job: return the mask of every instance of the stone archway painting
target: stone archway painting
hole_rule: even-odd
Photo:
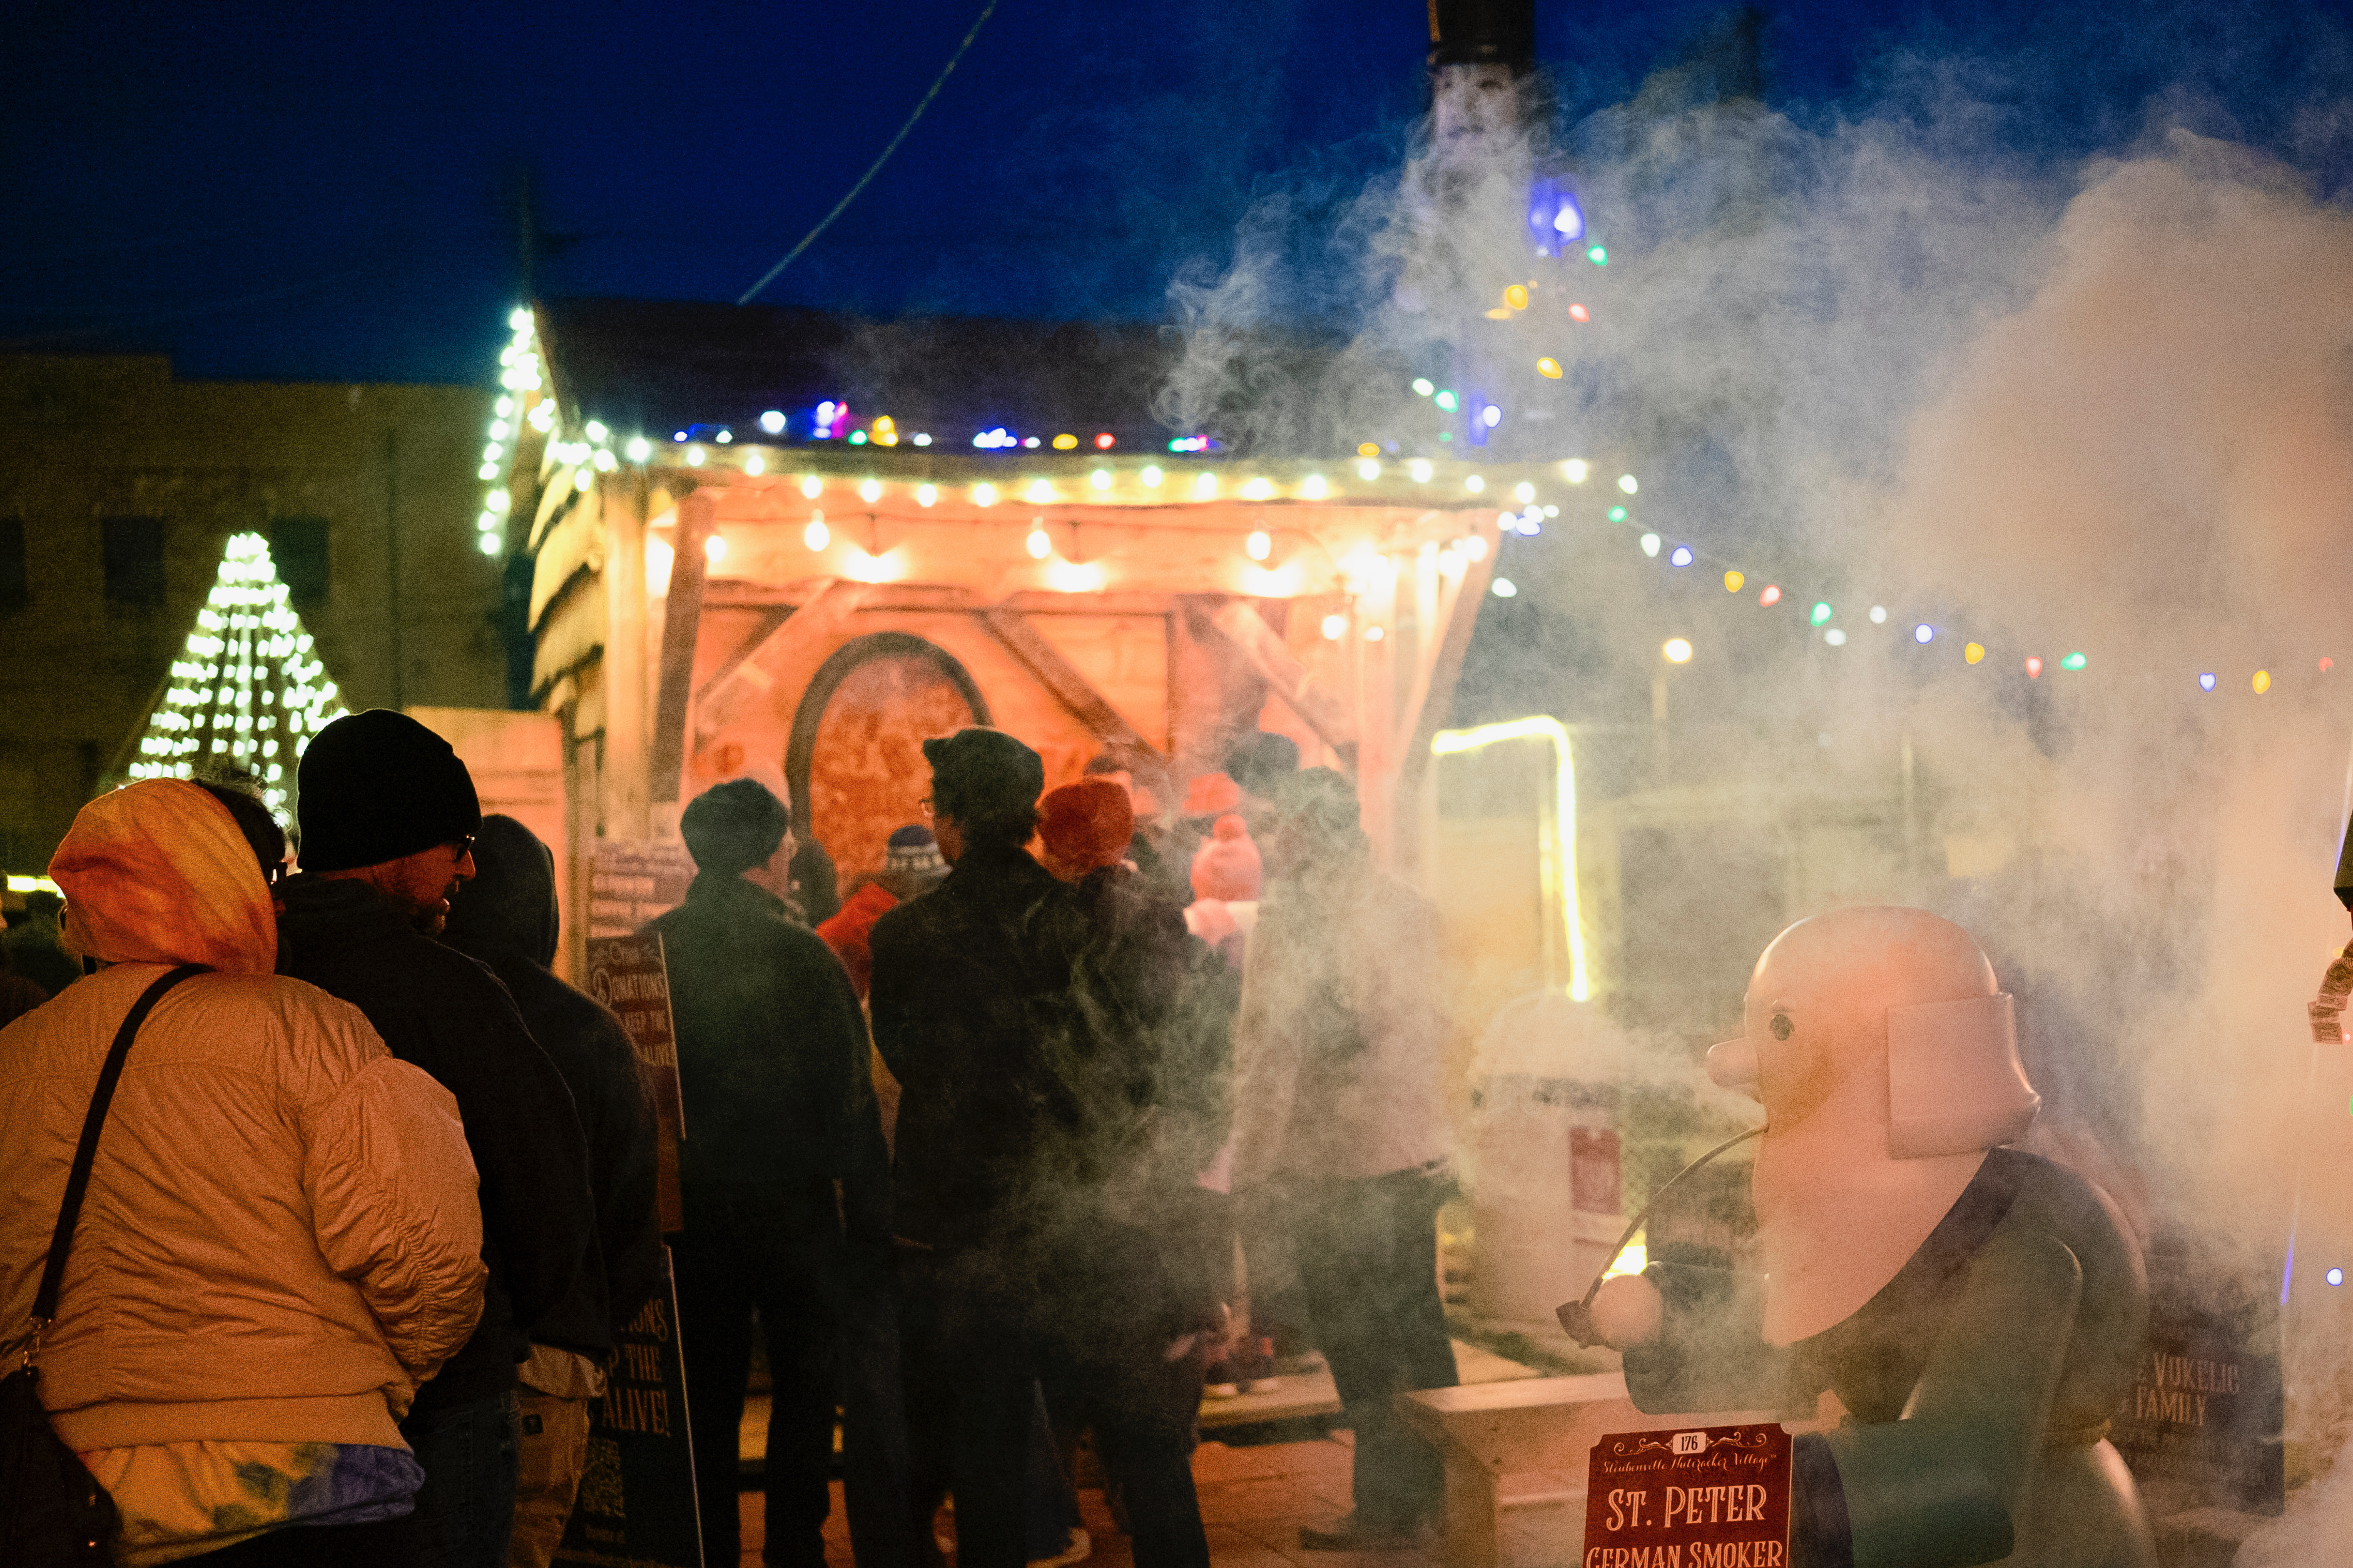
[[[829,658],[804,698],[786,764],[797,799],[807,803],[797,817],[832,858],[841,879],[881,868],[888,835],[900,826],[925,822],[921,805],[929,790],[930,770],[921,752],[922,741],[988,721],[985,703],[968,675],[944,649],[913,636],[886,633],[859,638]]]

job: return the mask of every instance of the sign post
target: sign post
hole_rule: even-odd
[[[1607,1435],[1591,1449],[1582,1568],[1788,1568],[1792,1438],[1778,1423]]]
[[[662,1285],[622,1333],[607,1366],[604,1397],[592,1405],[586,1465],[572,1515],[553,1562],[582,1568],[703,1568],[703,1551],[682,1363],[679,1344],[675,1287],[666,1247]]]

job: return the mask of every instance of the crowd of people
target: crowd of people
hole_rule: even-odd
[[[1321,1348],[1356,1438],[1353,1511],[1301,1534],[1310,1549],[1388,1545],[1420,1538],[1442,1507],[1437,1458],[1395,1418],[1395,1394],[1455,1381],[1436,1277],[1434,1214],[1446,1181],[1434,913],[1374,863],[1349,784],[1257,735],[1167,810],[1153,757],[1110,754],[1050,793],[1039,754],[1008,732],[976,727],[925,742],[927,820],[892,834],[881,866],[841,889],[776,790],[738,778],[697,796],[678,824],[697,871],[683,903],[652,921],[668,966],[681,1100],[678,1229],[657,1218],[657,1129],[633,1047],[614,1016],[557,976],[556,864],[513,818],[483,815],[462,760],[415,720],[375,710],[328,725],[300,763],[297,854],[257,794],[230,782],[142,781],[86,805],[52,862],[67,973],[0,1033],[0,1183],[19,1198],[0,1226],[0,1350],[36,1358],[41,1405],[117,1510],[116,1563],[542,1564],[556,1551],[574,1507],[617,1334],[663,1287],[668,1249],[707,1563],[738,1560],[737,1444],[756,1349],[768,1372],[765,1561],[818,1568],[835,1475],[860,1568],[1006,1568],[1082,1557],[1072,1456],[1090,1443],[1140,1568],[1206,1568],[1209,1554],[1190,1468],[1203,1394],[1264,1383],[1274,1328]],[[31,1316],[75,1148],[117,1029],[174,966],[198,966],[135,1025],[51,1321]]]

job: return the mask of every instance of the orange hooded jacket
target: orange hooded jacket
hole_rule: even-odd
[[[49,868],[69,900],[68,940],[108,966],[0,1031],[0,1346],[11,1361],[29,1335],[31,1309],[80,1127],[111,1038],[138,995],[168,966],[194,961],[212,967],[165,994],[136,1037],[108,1116],[63,1281],[58,1314],[40,1350],[41,1395],[64,1442],[79,1451],[204,1439],[402,1445],[396,1425],[421,1383],[468,1338],[480,1314],[485,1274],[474,1172],[453,1098],[422,1071],[394,1058],[358,1010],[304,983],[274,975],[275,928],[267,882],[225,806],[191,784],[159,779],[118,789],[82,808]]]

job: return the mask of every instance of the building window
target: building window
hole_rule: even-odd
[[[105,598],[112,603],[145,607],[161,605],[164,598],[164,524],[163,519],[148,517],[120,517],[102,520],[102,549]]]
[[[315,518],[284,518],[272,521],[269,546],[271,560],[280,579],[287,584],[290,600],[298,608],[307,608],[322,601],[328,594],[330,579],[329,527],[326,520]]]
[[[23,518],[0,518],[0,613],[11,613],[24,610],[30,601],[26,555],[26,531]]]

